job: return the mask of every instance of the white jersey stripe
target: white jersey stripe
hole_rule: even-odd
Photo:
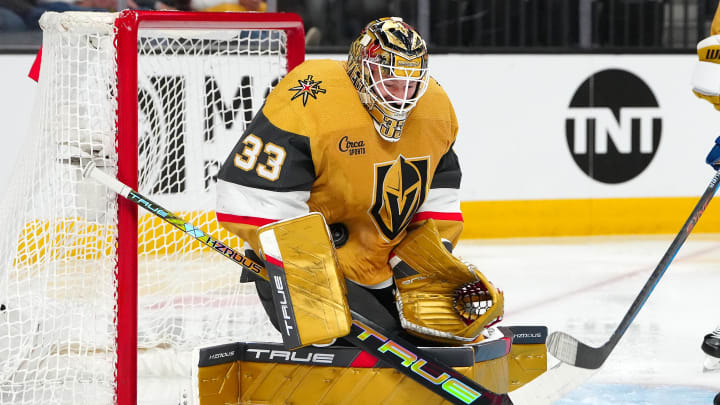
[[[299,216],[309,213],[307,202],[310,196],[310,191],[297,191],[279,192],[247,187],[217,179],[217,204],[216,209],[218,213],[241,216],[245,216],[277,220]]]
[[[426,199],[422,206],[419,208],[418,213],[427,212],[460,213],[460,208],[459,189],[449,188],[438,188],[436,189],[430,189]]]

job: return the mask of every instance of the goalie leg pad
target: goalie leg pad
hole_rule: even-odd
[[[196,352],[195,380],[197,387],[194,397],[199,399],[199,405],[256,404],[292,404],[315,405],[340,404],[376,404],[393,405],[450,403],[384,362],[355,347],[342,346],[324,347],[308,347],[297,350],[287,350],[277,343],[239,342],[223,345],[199,348]],[[508,356],[509,346],[504,340],[494,340],[471,346],[439,347],[422,348],[424,352],[491,391],[501,393],[509,390]],[[427,365],[422,357],[417,357],[410,368],[438,385],[444,384],[458,394],[470,392],[466,387],[455,385],[452,376],[441,374]],[[462,396],[469,400],[473,396]]]
[[[317,212],[305,216],[269,224],[258,229],[258,234],[267,269],[278,321],[285,346],[289,349],[293,349],[316,343],[325,343],[335,338],[349,334],[352,319],[346,297],[346,288],[344,279],[338,267],[331,238],[323,216]]]
[[[428,220],[423,226],[412,231],[392,252],[396,255],[390,260],[395,272],[396,302],[403,327],[410,333],[428,339],[452,344],[468,343],[481,339],[481,333],[487,327],[499,321],[503,316],[504,300],[502,292],[491,283],[472,265],[463,262],[451,254],[443,245],[438,231],[433,220]]]

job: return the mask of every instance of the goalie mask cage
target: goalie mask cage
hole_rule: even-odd
[[[197,346],[237,340],[280,341],[256,299],[253,284],[239,284],[240,267],[91,180],[83,180],[76,157],[93,155],[99,168],[239,250],[242,242],[221,229],[215,219],[215,177],[218,169],[275,83],[304,59],[304,30],[299,16],[288,13],[204,13],[124,11],[120,13],[46,13],[40,22],[44,30],[42,64],[32,129],[17,164],[0,213],[4,231],[0,237],[0,404],[173,404],[192,403],[187,386],[192,369],[188,354]]]

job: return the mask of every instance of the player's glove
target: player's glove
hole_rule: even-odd
[[[428,220],[423,226],[410,232],[406,237],[393,251],[394,255],[389,262],[393,268],[396,287],[396,302],[402,326],[410,333],[428,339],[453,344],[471,343],[478,340],[484,329],[502,319],[504,305],[503,292],[496,288],[472,265],[463,262],[451,254],[443,244],[433,220]]]
[[[717,109],[720,110],[720,35],[713,35],[704,39],[697,44],[697,49],[698,61],[695,66],[694,72],[692,78],[692,89],[694,94],[698,97],[708,101]]]
[[[708,154],[706,158],[706,163],[708,164],[716,170],[720,169],[720,137],[717,137],[711,150]]]

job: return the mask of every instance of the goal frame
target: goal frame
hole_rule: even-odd
[[[122,137],[122,142],[117,142],[118,164],[118,180],[137,190],[138,183],[138,30],[145,29],[197,28],[202,29],[268,29],[285,30],[287,38],[287,72],[303,61],[305,56],[304,27],[300,16],[294,13],[228,13],[206,12],[143,11],[125,10],[120,13],[115,21],[117,58],[117,137]],[[137,403],[137,359],[138,307],[138,206],[118,196],[117,284],[117,331],[116,404],[121,405],[133,405]]]

